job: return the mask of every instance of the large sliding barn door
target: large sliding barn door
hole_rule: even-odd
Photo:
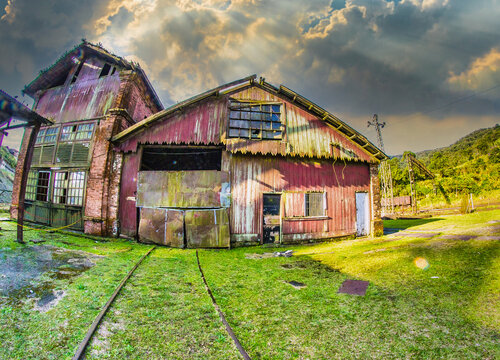
[[[205,170],[201,171],[142,171],[138,173],[137,198],[137,205],[140,209],[139,239],[144,242],[150,242],[175,247],[202,248],[210,248],[229,247],[230,238],[228,213],[226,208],[221,206],[221,195],[224,200],[228,195],[221,193],[221,188],[228,189],[230,187],[221,185],[227,181],[227,173],[213,170]]]

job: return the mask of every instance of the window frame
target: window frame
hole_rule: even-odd
[[[51,203],[55,205],[83,207],[85,202],[87,175],[87,171],[80,169],[69,169],[67,170],[58,170],[54,171],[52,190]],[[65,179],[59,179],[57,174],[66,174]],[[77,186],[72,186],[72,182],[77,182]],[[59,197],[64,197],[64,201],[60,201]]]
[[[56,126],[44,127],[39,130],[35,144],[35,146],[39,146],[51,144],[55,144],[57,142],[59,135],[59,130],[60,126],[58,125]],[[47,130],[55,130],[55,133],[47,134]],[[53,140],[47,141],[48,136],[49,137],[54,137]]]
[[[284,103],[273,101],[248,101],[235,99],[231,99],[228,107],[227,138],[237,139],[282,141],[285,139],[285,124],[283,120],[284,110]],[[277,134],[270,137],[269,134]],[[234,131],[238,131],[235,136]]]
[[[327,209],[326,192],[324,191],[310,191],[304,193],[304,217],[311,218],[323,218],[327,216]],[[318,214],[310,215],[311,211],[310,207],[311,203],[309,199],[309,196],[313,194],[320,194],[321,196],[321,214]]]
[[[61,125],[61,129],[59,135],[59,139],[58,143],[65,142],[63,143],[76,142],[89,142],[93,139],[95,132],[97,126],[95,120],[90,122],[77,122],[66,124]],[[89,130],[78,130],[82,126],[86,126],[88,125],[92,125],[92,128]],[[91,134],[87,137],[83,138],[78,138],[78,134],[84,133]],[[69,132],[63,132],[67,128],[75,129]],[[70,135],[69,138],[62,138],[66,135]]]

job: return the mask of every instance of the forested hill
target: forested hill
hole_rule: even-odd
[[[17,160],[9,151],[6,147],[2,146],[0,148],[0,203],[6,203],[10,202],[11,198],[11,192],[13,183],[14,175],[14,170],[16,166]]]
[[[448,147],[441,148],[419,152],[415,154],[418,160],[424,163],[427,168],[438,177],[435,182],[429,180],[425,181],[423,176],[416,170],[416,177],[421,197],[431,193],[436,182],[442,185],[447,193],[453,193],[457,195],[464,192],[471,192],[478,195],[500,190],[500,127],[497,123],[495,127],[477,130],[467,135]],[[402,155],[390,159],[395,195],[409,195],[408,174],[407,165]]]

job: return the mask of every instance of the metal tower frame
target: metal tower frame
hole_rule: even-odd
[[[390,164],[388,160],[384,160],[380,163],[379,172],[381,178],[382,192],[382,215],[394,213],[394,201],[392,181],[392,175],[390,167]],[[378,120],[378,115],[374,113],[372,122],[368,121],[368,127],[374,126],[376,130],[378,143],[379,148],[385,153],[385,151],[381,133],[381,129],[387,124],[385,122],[381,123]]]

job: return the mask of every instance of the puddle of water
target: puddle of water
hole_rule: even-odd
[[[93,267],[99,257],[93,254],[83,252],[64,249],[48,245],[38,245],[12,249],[0,249],[0,307],[4,305],[19,306],[30,299],[37,300],[36,308],[41,311],[45,311],[50,304],[57,303],[65,294],[61,291],[54,291],[56,286],[55,280],[70,279]]]

